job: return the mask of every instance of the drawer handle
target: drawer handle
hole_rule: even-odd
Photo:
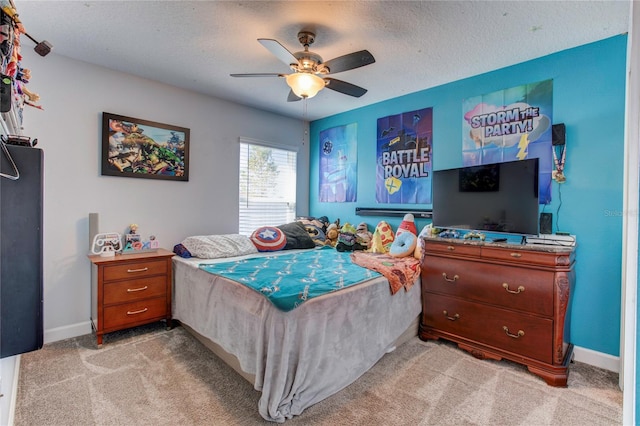
[[[142,291],[148,289],[148,286],[144,286],[144,287],[133,289],[127,289],[127,292],[133,292]]]
[[[447,246],[447,250],[452,251],[456,250],[455,249],[455,247],[453,246],[449,246],[451,245]]]
[[[525,291],[525,287],[521,285],[515,291],[509,289],[509,284],[507,283],[503,283],[502,286],[507,292],[514,294],[518,294]]]
[[[128,310],[127,315],[133,315],[143,313],[147,311],[148,309],[149,308],[144,308],[144,309],[136,311],[129,311]]]
[[[512,338],[516,339],[520,337],[524,336],[525,332],[523,330],[519,330],[517,334],[518,335],[511,334],[507,326],[503,326],[503,330],[504,330],[506,335]]]
[[[449,282],[454,282],[459,279],[459,276],[457,274],[452,277],[454,278],[449,278],[445,272],[443,272],[442,275],[445,280]]]
[[[513,252],[514,253],[510,253],[510,256],[514,258],[519,258],[523,255],[521,253],[517,253]]]
[[[449,316],[447,311],[445,310],[444,309],[443,313],[446,318],[451,321],[455,321],[460,318],[460,315],[456,313],[453,317]]]
[[[148,271],[148,267],[144,267],[146,268],[136,269],[128,269],[127,271],[128,273],[143,272]]]

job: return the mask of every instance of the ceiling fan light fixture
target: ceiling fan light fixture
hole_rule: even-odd
[[[321,78],[314,74],[308,73],[294,73],[286,76],[286,82],[293,92],[300,98],[312,98],[321,90],[325,87],[325,81]]]

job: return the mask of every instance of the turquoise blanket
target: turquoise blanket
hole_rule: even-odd
[[[352,263],[349,252],[339,252],[330,247],[323,247],[298,252],[265,256],[213,264],[199,264],[200,269],[213,274],[225,277],[245,285],[259,292],[269,299],[276,307],[283,311],[290,311],[310,299],[348,287],[381,276],[380,274]]]

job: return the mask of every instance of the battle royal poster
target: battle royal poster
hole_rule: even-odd
[[[320,131],[319,142],[319,202],[355,202],[357,198],[357,124],[353,123]]]
[[[377,119],[377,157],[376,180],[376,199],[377,203],[431,204],[432,200],[431,180],[432,164],[432,107],[414,111]]]
[[[551,184],[553,167],[552,148],[552,105],[553,79],[532,83],[469,98],[463,101],[463,162],[466,166],[520,160],[531,158],[539,158],[539,204],[547,204],[551,202]]]

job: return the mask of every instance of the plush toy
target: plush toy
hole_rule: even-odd
[[[417,227],[416,227],[413,214],[407,213],[409,214],[405,214],[403,219],[396,232],[396,238],[404,232],[410,232],[417,236]]]
[[[376,227],[373,234],[372,241],[371,251],[375,253],[382,253],[384,254],[389,252],[389,249],[394,239],[394,234],[393,230],[389,224],[385,221],[380,221]]]
[[[339,230],[338,225],[337,223],[332,223],[328,225],[327,230],[325,234],[326,238],[325,245],[329,245],[333,247],[335,247],[336,246],[339,234]]]
[[[434,229],[431,223],[427,225],[425,225],[418,235],[418,238],[414,253],[414,257],[417,259],[421,259],[422,255],[423,243],[423,238],[428,238],[434,236]]]
[[[368,226],[365,222],[361,222],[356,229],[356,239],[357,243],[364,247],[364,250],[369,250],[371,249],[373,234],[368,230]]]
[[[347,222],[342,227],[339,234],[337,243],[335,247],[337,251],[354,251],[365,250],[366,248],[357,242],[357,238],[356,237],[357,231],[355,227]]]

